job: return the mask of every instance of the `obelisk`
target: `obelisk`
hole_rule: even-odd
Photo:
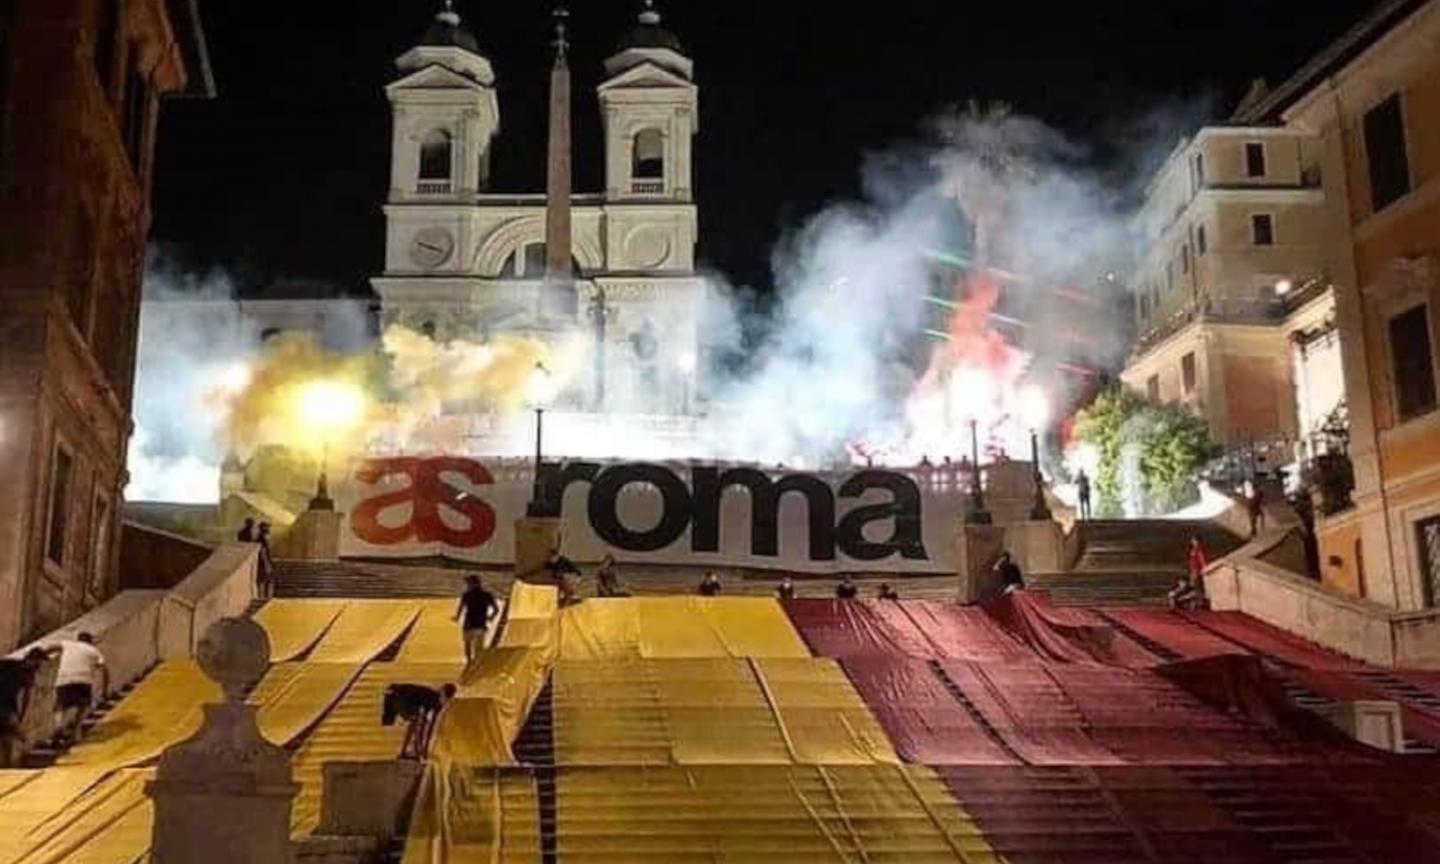
[[[554,326],[574,322],[578,307],[574,281],[572,250],[572,218],[571,85],[568,61],[567,9],[561,5],[554,12],[556,38],[550,84],[547,174],[546,253],[545,283],[542,290],[541,311],[546,323]]]

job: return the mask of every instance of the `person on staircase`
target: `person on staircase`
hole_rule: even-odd
[[[880,585],[877,591],[877,599],[882,600],[898,601],[900,598],[898,592],[887,582]]]
[[[1204,573],[1208,565],[1208,554],[1203,542],[1199,536],[1192,536],[1187,551],[1187,573],[1167,595],[1171,608],[1178,609],[1202,608],[1204,604]]]
[[[856,599],[858,596],[858,588],[848,575],[843,575],[835,590],[836,599]]]
[[[243,543],[256,542],[256,523],[254,518],[248,517],[243,520],[242,528],[237,532],[236,540]]]
[[[1079,519],[1084,520],[1092,519],[1091,498],[1091,480],[1082,468],[1077,474],[1075,482],[1077,491],[1079,511]]]
[[[776,595],[779,600],[793,600],[795,597],[795,586],[791,576],[788,573],[776,587]]]
[[[597,596],[604,598],[616,598],[629,597],[630,593],[621,582],[614,556],[607,554],[602,559],[596,572]]]
[[[33,699],[37,677],[46,660],[53,652],[37,647],[31,649],[21,656],[0,657],[0,768],[10,768],[18,766],[24,750],[24,721]]]
[[[273,595],[273,577],[274,563],[270,540],[271,524],[263,521],[258,526],[255,541],[259,545],[256,574],[256,599],[270,599]]]
[[[1264,497],[1258,481],[1251,480],[1250,485],[1251,491],[1246,502],[1250,525],[1250,539],[1254,539],[1260,530],[1264,528],[1265,522]]]
[[[455,684],[447,684],[439,690],[423,685],[404,683],[395,683],[387,686],[383,697],[381,722],[384,727],[393,726],[397,720],[407,721],[406,733],[398,758],[405,759],[422,760],[426,758],[439,715],[445,706],[458,692]]]
[[[718,574],[714,571],[707,571],[704,575],[698,587],[698,592],[701,596],[712,597],[721,595],[723,587]]]
[[[563,555],[558,547],[552,547],[540,569],[547,572],[552,583],[559,589],[561,606],[568,606],[580,601],[577,583],[582,574],[580,570],[571,559]]]
[[[94,636],[88,632],[80,632],[74,640],[63,640],[59,643],[60,661],[56,677],[55,722],[57,740],[63,744],[72,744],[79,740],[82,722],[99,695],[103,697],[109,688],[109,675],[104,656],[94,644]]]
[[[467,666],[472,662],[484,646],[486,634],[491,621],[498,613],[498,605],[493,595],[484,588],[478,576],[473,574],[465,576],[465,588],[453,619],[461,622],[463,647]]]
[[[1022,590],[1024,586],[1023,574],[1020,567],[1013,559],[1009,550],[1000,552],[993,569],[999,581],[1001,593],[1007,594]]]

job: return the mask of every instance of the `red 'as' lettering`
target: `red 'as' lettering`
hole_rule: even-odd
[[[369,459],[354,475],[359,482],[373,485],[393,475],[406,475],[410,481],[405,488],[376,495],[359,502],[353,509],[350,517],[351,529],[356,537],[371,545],[390,546],[417,540],[425,543],[438,542],[448,546],[466,548],[482,546],[493,537],[496,526],[496,514],[486,503],[446,483],[442,475],[446,473],[460,474],[476,486],[493,484],[493,477],[482,464],[458,457],[413,458]],[[393,528],[381,523],[382,512],[404,504],[411,504],[410,521]],[[441,519],[441,506],[464,517],[468,527],[457,530]]]

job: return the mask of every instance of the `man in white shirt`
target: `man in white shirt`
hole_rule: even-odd
[[[59,667],[56,678],[56,725],[58,738],[72,742],[78,738],[80,724],[98,695],[103,695],[108,689],[108,672],[103,655],[94,645],[94,637],[89,632],[80,632],[74,640],[65,640],[60,643],[61,652]]]

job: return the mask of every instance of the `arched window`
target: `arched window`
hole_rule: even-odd
[[[428,133],[421,144],[419,175],[420,181],[447,181],[451,178],[452,164],[452,139],[448,132],[438,129]]]
[[[632,162],[632,178],[639,180],[664,180],[664,137],[659,129],[646,128],[635,135]]]

